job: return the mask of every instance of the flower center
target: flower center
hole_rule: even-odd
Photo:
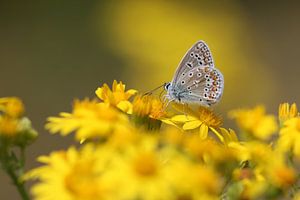
[[[75,164],[75,165],[71,171],[65,178],[65,186],[68,191],[75,197],[79,199],[84,199],[88,200],[97,199],[101,199],[101,187],[99,187],[99,183],[98,182],[99,176],[93,172],[92,165],[93,167],[93,162],[80,162]]]
[[[142,154],[137,157],[134,162],[134,169],[135,171],[138,175],[146,177],[155,175],[157,172],[157,161],[154,155],[150,153],[144,153],[146,154]]]

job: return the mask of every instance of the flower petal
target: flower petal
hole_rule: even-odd
[[[204,124],[203,123],[200,127],[199,131],[199,135],[202,140],[206,139],[208,134],[208,126]]]
[[[127,113],[128,114],[132,114],[132,104],[128,101],[122,101],[118,103],[117,108],[118,108],[123,111]]]
[[[203,122],[202,122],[198,120],[194,120],[196,121],[191,121],[184,124],[183,126],[183,130],[191,130],[199,127]]]
[[[175,115],[177,116],[173,116],[171,119],[172,121],[176,123],[177,122],[184,122],[182,123],[194,120],[197,120],[197,118],[191,116],[185,115]]]

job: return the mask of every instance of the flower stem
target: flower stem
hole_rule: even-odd
[[[19,181],[19,178],[13,169],[8,169],[6,170],[11,179],[12,179],[13,183],[17,188],[17,189],[21,196],[23,200],[30,200],[30,198],[25,189],[25,186],[23,182]]]

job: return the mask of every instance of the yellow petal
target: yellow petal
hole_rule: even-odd
[[[199,131],[199,135],[202,140],[206,139],[208,134],[208,126],[204,124],[203,123],[200,127]]]
[[[121,110],[127,113],[128,114],[132,114],[132,104],[128,101],[122,101],[118,103],[117,107]]]
[[[203,122],[202,122],[198,120],[194,120],[196,121],[191,121],[184,124],[183,126],[183,130],[189,130],[194,129],[199,127]]]
[[[137,90],[131,89],[125,92],[131,95],[133,95],[137,93]]]
[[[177,122],[184,122],[182,123],[194,120],[197,120],[197,118],[191,116],[183,115],[177,115],[173,117],[172,116],[171,120],[176,123]]]
[[[163,123],[168,124],[174,126],[178,128],[181,128],[179,127],[178,126],[178,125],[174,123],[174,122],[169,119],[160,119]]]
[[[290,111],[290,117],[296,117],[298,115],[298,111],[297,106],[294,102],[291,106]]]
[[[100,87],[99,86],[95,92],[96,95],[102,100],[103,100],[103,89]]]

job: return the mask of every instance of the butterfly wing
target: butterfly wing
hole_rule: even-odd
[[[180,79],[187,74],[185,73],[192,69],[199,66],[205,66],[214,67],[214,63],[213,60],[212,55],[207,44],[203,41],[198,41],[189,49],[181,61],[177,69],[174,77],[171,84],[175,85],[177,84],[179,79]]]
[[[205,66],[199,66],[194,68],[187,72],[187,75],[184,76],[180,84],[181,86],[179,91],[180,93],[180,98],[181,102],[186,103],[191,103],[198,104],[206,106],[211,106],[219,101],[223,93],[224,85],[224,79],[222,73],[218,69]]]

